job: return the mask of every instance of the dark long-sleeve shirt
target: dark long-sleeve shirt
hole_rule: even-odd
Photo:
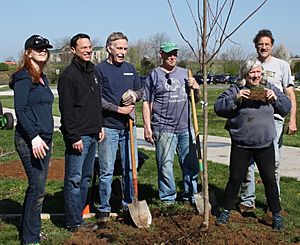
[[[13,75],[12,79],[9,85],[14,91],[14,104],[16,116],[17,117],[16,134],[17,134],[27,140],[31,140],[38,135],[42,138],[48,142],[52,140],[53,130],[54,125],[53,121],[52,112],[52,106],[54,98],[52,93],[48,85],[48,81],[45,75],[42,75],[44,85],[37,83],[33,83],[31,79],[27,70],[21,70]]]
[[[108,63],[107,61],[104,61],[96,65],[96,69],[102,78],[103,90],[103,95],[102,99],[103,105],[103,109],[104,126],[110,128],[119,129],[123,129],[128,121],[128,115],[124,115],[117,112],[118,107],[121,106],[121,102],[122,96],[128,89],[135,91],[137,95],[137,102],[141,99],[143,94],[141,81],[133,65],[126,62],[124,62],[118,66],[113,64]]]

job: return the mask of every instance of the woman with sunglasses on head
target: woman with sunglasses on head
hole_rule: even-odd
[[[15,146],[25,170],[28,180],[28,186],[24,199],[21,223],[20,232],[20,238],[23,244],[39,244],[41,237],[41,218],[40,218],[44,196],[45,186],[50,158],[53,132],[53,127],[52,106],[54,98],[49,86],[48,80],[43,73],[43,69],[49,59],[49,48],[53,48],[47,39],[37,35],[33,35],[25,41],[25,48],[21,62],[16,71],[12,76],[9,86],[14,90],[14,104],[17,121],[15,136]]]

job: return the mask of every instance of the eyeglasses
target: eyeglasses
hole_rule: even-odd
[[[167,82],[170,86],[172,83],[172,79],[171,81],[169,73],[166,73],[165,76],[166,80],[167,78]]]

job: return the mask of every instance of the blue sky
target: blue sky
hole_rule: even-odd
[[[127,35],[130,41],[134,42],[140,39],[147,39],[152,35],[164,31],[175,43],[184,44],[175,26],[166,0],[54,0],[50,1],[32,0],[3,0],[1,4],[1,10],[0,19],[1,27],[0,50],[0,61],[12,55],[17,60],[25,41],[31,34],[40,34],[46,37],[52,42],[82,32],[89,34],[92,39],[96,39],[103,45],[110,32],[121,31]],[[299,21],[300,0],[268,0],[261,10],[249,20],[232,38],[234,42],[238,43],[246,54],[254,51],[252,39],[259,29],[266,28],[272,30],[277,45],[282,44],[293,54],[300,55],[300,29],[298,25]],[[183,33],[193,44],[196,40],[195,35],[195,29],[188,10],[185,0],[172,0],[173,6]],[[236,25],[263,0],[236,0],[233,14],[230,21],[230,31]],[[227,43],[222,51],[233,44]],[[196,0],[189,0],[190,4]]]

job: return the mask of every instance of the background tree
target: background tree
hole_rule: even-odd
[[[154,61],[156,66],[160,65],[161,62],[159,53],[160,47],[161,46],[163,42],[170,41],[170,39],[166,33],[162,31],[162,32],[157,33],[149,37],[148,41],[150,45],[149,56],[149,57],[153,57]]]
[[[241,48],[241,47],[234,46],[230,48],[228,48],[226,52],[221,54],[220,56],[220,60],[222,64],[223,68],[223,73],[233,75],[237,75],[239,72],[240,65],[243,60],[245,60],[246,57],[244,53]]]
[[[174,20],[176,27],[182,38],[189,46],[198,62],[203,75],[203,114],[204,112],[203,121],[203,163],[204,167],[203,180],[204,210],[204,221],[201,228],[205,230],[208,228],[209,220],[209,204],[208,181],[207,156],[208,119],[208,112],[207,99],[208,95],[207,86],[207,67],[209,63],[219,52],[221,48],[226,41],[231,41],[231,36],[253,15],[268,1],[265,0],[253,11],[240,23],[237,24],[229,31],[229,21],[233,11],[233,7],[235,3],[235,0],[216,0],[212,1],[206,0],[201,0],[193,1],[196,6],[191,6],[190,2],[186,0],[187,8],[195,27],[196,33],[196,44],[192,46],[192,42],[187,39],[184,34],[177,19],[172,5],[171,0],[167,0],[173,20]]]
[[[279,46],[274,48],[273,51],[273,55],[278,58],[285,60],[288,62],[290,61],[290,58],[291,56],[289,51],[284,45],[280,44]]]

